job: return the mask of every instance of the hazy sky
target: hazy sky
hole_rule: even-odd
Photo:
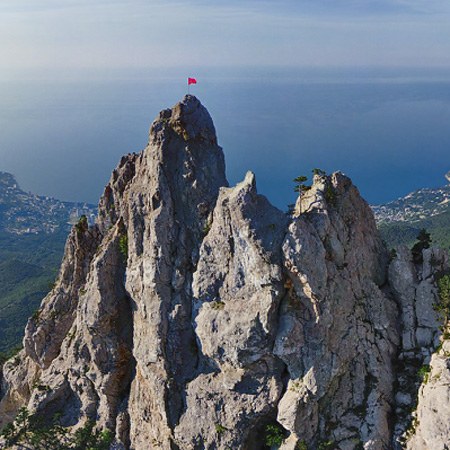
[[[186,76],[195,76],[200,80],[193,90],[212,113],[226,157],[230,182],[241,180],[247,169],[255,170],[260,189],[279,205],[288,203],[292,194],[291,179],[318,166],[329,171],[342,170],[351,176],[371,202],[387,201],[421,187],[443,184],[442,174],[450,169],[450,0],[209,0],[0,0],[0,169],[14,173],[26,190],[63,199],[96,201],[120,155],[145,148],[148,127],[158,111],[177,102],[186,91]]]
[[[0,5],[0,66],[3,76],[12,73],[24,77],[29,69],[101,69],[173,66],[260,65],[323,66],[381,65],[386,66],[450,66],[450,3],[446,0],[214,0],[207,1],[141,0],[1,0]]]

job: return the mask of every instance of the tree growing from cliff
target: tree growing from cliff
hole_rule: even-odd
[[[306,176],[302,175],[297,177],[293,180],[295,184],[294,189],[295,192],[298,192],[300,198],[306,192],[311,189],[311,186],[307,185],[306,183],[308,179]],[[300,212],[301,214],[301,209]]]
[[[310,186],[309,186],[305,184],[308,179],[306,176],[302,175],[297,177],[293,180],[295,184],[294,189],[294,191],[299,193],[300,194],[310,189]]]
[[[417,237],[417,241],[411,249],[413,260],[417,265],[423,262],[423,250],[430,248],[432,240],[430,234],[425,229],[421,229]]]
[[[83,232],[85,232],[88,228],[88,223],[87,216],[82,214],[75,226],[78,236],[81,236]]]
[[[312,169],[312,171],[313,175],[324,176],[326,176],[326,172],[324,170],[317,168],[316,168]]]

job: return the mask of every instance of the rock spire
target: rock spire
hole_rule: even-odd
[[[57,283],[27,325],[23,350],[15,359],[5,363],[0,406],[0,426],[12,421],[20,407],[47,418],[60,413],[61,425],[75,429],[91,419],[99,429],[109,429],[114,435],[114,448],[142,450],[263,449],[271,442],[282,450],[330,448],[342,450],[408,448],[415,449],[438,448],[450,435],[443,421],[430,420],[431,403],[441,402],[436,411],[448,410],[445,364],[449,364],[443,344],[439,356],[433,355],[440,343],[442,319],[434,307],[439,298],[435,280],[448,270],[448,255],[433,248],[425,251],[422,264],[413,264],[409,250],[403,249],[390,257],[378,234],[372,212],[349,178],[340,173],[314,175],[313,185],[299,198],[293,217],[282,213],[257,192],[255,177],[250,171],[237,186],[228,187],[223,154],[209,113],[196,97],[189,95],[171,109],[163,110],[151,125],[148,145],[142,153],[124,155],[100,198],[98,218],[93,227],[82,221],[70,233]],[[420,384],[414,376],[418,365],[431,363],[434,385],[421,388],[417,415],[421,425],[412,430],[411,406]],[[438,401],[431,386],[442,392]]]

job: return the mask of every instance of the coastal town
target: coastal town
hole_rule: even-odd
[[[85,215],[88,219],[90,223],[94,222],[96,214],[96,206],[85,203],[64,202],[47,196],[41,196],[23,191],[12,174],[0,171],[0,230],[9,233],[17,235],[36,234],[44,233],[51,234],[61,231],[68,231],[81,215]]]
[[[377,223],[407,222],[412,223],[433,217],[443,213],[449,210],[450,202],[450,184],[437,188],[424,188],[411,193],[403,197],[382,205],[372,206]]]

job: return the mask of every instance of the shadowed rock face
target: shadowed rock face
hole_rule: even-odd
[[[411,379],[414,365],[427,364],[440,338],[441,319],[433,308],[437,296],[435,275],[448,269],[447,255],[436,250],[425,250],[423,266],[415,266],[405,248],[389,263],[387,252],[378,235],[372,213],[349,179],[340,173],[314,176],[312,187],[299,198],[294,216],[288,217],[257,193],[254,175],[250,171],[238,186],[228,187],[223,156],[209,113],[194,96],[186,96],[178,105],[162,111],[151,126],[148,147],[141,153],[124,156],[112,175],[99,204],[99,216],[94,228],[79,224],[69,236],[59,278],[53,291],[43,301],[40,312],[28,321],[23,349],[18,358],[5,364],[1,391],[0,424],[11,422],[21,405],[48,417],[59,411],[66,426],[79,426],[89,418],[116,433],[115,448],[148,449],[263,449],[266,425],[278,423],[286,435],[281,449],[298,449],[303,442],[311,448],[362,449],[402,448],[402,438],[411,449],[434,448],[450,436],[443,422],[422,420],[416,434],[410,431],[412,399],[420,386]],[[449,397],[445,382],[446,352],[432,359],[432,370],[444,374],[438,388]],[[421,390],[418,414],[428,416],[434,394],[425,387]],[[439,411],[446,411],[449,402],[443,399]]]

